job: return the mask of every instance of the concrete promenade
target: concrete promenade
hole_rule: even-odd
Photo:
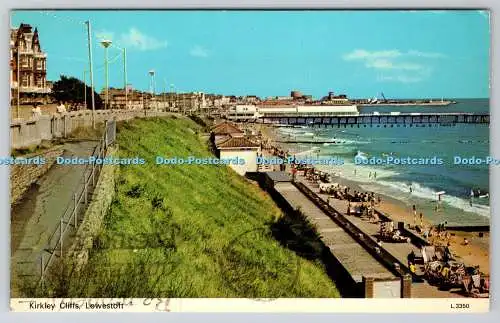
[[[375,223],[371,223],[356,216],[349,216],[346,214],[348,201],[342,200],[331,198],[330,197],[329,204],[340,213],[351,223],[362,231],[374,241],[376,241],[376,236],[379,231],[379,225]],[[449,291],[444,291],[440,290],[435,286],[431,286],[428,282],[424,281],[425,282],[416,282],[412,284],[412,298],[448,298],[463,297],[461,294]],[[382,247],[401,262],[407,265],[407,255],[412,251],[419,252],[419,248],[411,243],[399,243],[383,242]],[[319,188],[313,185],[302,176],[296,176],[296,180],[304,184],[326,202],[328,194],[319,194]],[[417,274],[422,274],[422,268],[418,269]]]
[[[352,276],[356,282],[361,283],[363,275],[368,277],[394,279],[397,277],[383,266],[367,252],[364,248],[314,204],[291,183],[278,183],[275,188],[292,206],[295,209],[299,208],[310,222],[317,226],[317,228],[325,244],[346,268]]]

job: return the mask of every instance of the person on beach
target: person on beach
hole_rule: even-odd
[[[371,171],[370,173],[369,171],[369,179],[371,179],[372,175]]]
[[[374,171],[374,179],[376,179],[377,175],[376,171],[375,173]]]
[[[357,171],[358,170],[354,169],[354,176],[356,176]]]
[[[412,263],[410,263],[409,268],[411,273],[414,274],[416,273],[416,266]]]
[[[412,192],[412,186],[410,183],[409,188],[410,195]]]
[[[382,200],[381,199],[380,195],[378,195],[378,205],[380,205]]]
[[[416,214],[417,214],[416,210],[416,206],[414,204],[412,207],[413,212],[414,226],[416,226]]]
[[[464,238],[463,245],[466,246],[470,243],[469,242],[467,238],[465,236]]]
[[[423,227],[423,215],[421,211],[420,216],[420,226]]]

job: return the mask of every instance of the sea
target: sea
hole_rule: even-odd
[[[485,165],[454,165],[454,156],[486,158],[489,154],[489,124],[458,124],[451,125],[414,126],[410,127],[357,125],[345,128],[309,126],[295,127],[279,127],[276,134],[283,139],[302,141],[331,141],[336,143],[310,144],[293,144],[286,146],[291,153],[304,157],[326,159],[335,157],[343,159],[344,165],[321,165],[316,168],[329,172],[335,177],[353,182],[364,191],[377,193],[394,200],[409,211],[414,204],[430,222],[439,223],[446,222],[450,225],[488,225],[490,217],[489,194],[489,167],[496,167]],[[398,111],[402,113],[419,112],[489,112],[489,99],[454,99],[458,103],[440,107],[420,106],[392,106],[360,107],[360,113],[385,113]],[[355,156],[368,159],[375,157],[385,159],[388,155],[397,158],[442,158],[442,165],[356,165]],[[471,203],[471,189],[475,194]]]

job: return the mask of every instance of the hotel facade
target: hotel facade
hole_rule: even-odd
[[[47,103],[51,91],[50,84],[46,79],[47,71],[47,54],[42,51],[37,28],[33,30],[32,25],[21,23],[19,28],[11,28],[10,33],[10,68],[11,104],[17,104],[18,96],[20,104],[28,104],[34,102],[40,102]]]

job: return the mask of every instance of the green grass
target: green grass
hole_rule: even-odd
[[[137,120],[118,124],[119,157],[143,157],[148,164],[121,166],[118,172],[115,197],[100,234],[95,240],[88,265],[79,274],[71,273],[72,278],[54,291],[59,296],[90,297],[244,297],[263,298],[286,297],[339,297],[339,294],[319,260],[308,260],[280,244],[271,230],[284,216],[269,196],[256,185],[224,166],[200,165],[155,165],[155,156],[185,157],[190,156],[211,156],[207,143],[200,139],[201,127],[191,120],[178,118]]]

